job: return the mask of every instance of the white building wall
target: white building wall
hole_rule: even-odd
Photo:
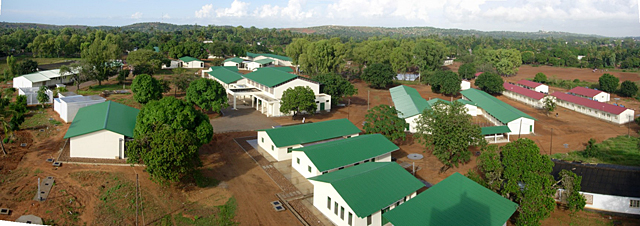
[[[600,119],[618,124],[623,124],[634,120],[634,111],[630,109],[623,111],[620,115],[616,115],[611,113],[596,109],[589,108],[584,106],[562,100],[556,98],[556,104],[559,106],[593,117]]]
[[[473,105],[465,104],[465,106],[467,113],[468,114],[472,116],[477,116],[478,114],[478,110],[477,106]]]
[[[24,89],[28,87],[21,87],[22,89],[18,89],[18,95],[23,95],[27,97],[27,105],[35,105],[40,104],[37,97],[38,87],[31,87],[35,89],[32,90]],[[45,103],[49,104],[53,103],[54,98],[53,95],[53,91],[47,89],[46,93],[49,97],[49,100]]]
[[[593,99],[598,101],[599,102],[606,102],[610,101],[610,94],[605,92],[602,92],[597,95],[593,97]]]
[[[534,88],[534,91],[538,92],[547,93],[549,92],[549,89],[547,85],[541,85],[539,86]]]
[[[274,92],[273,96],[277,99],[281,99],[283,92],[289,88],[291,88],[299,86],[305,86],[309,87],[313,90],[314,94],[315,95],[316,95],[320,94],[319,89],[319,84],[300,79],[299,78],[290,81],[274,88]]]
[[[194,61],[186,62],[182,61],[182,67],[185,68],[204,68],[204,62],[202,61],[196,60],[198,61]]]
[[[405,122],[409,124],[409,132],[414,133],[418,132],[417,131],[417,120],[419,119],[420,115],[421,114],[416,115],[411,117],[405,118]]]
[[[88,101],[84,102],[78,102],[68,103],[63,100],[65,99],[56,98],[57,101],[54,102],[54,111],[58,112],[60,116],[60,117],[65,123],[69,123],[72,122],[80,108],[96,104],[101,103],[106,101],[106,99]]]
[[[20,76],[18,77],[14,77],[13,80],[13,87],[16,88],[29,87],[33,87],[33,86],[32,82],[24,77]]]
[[[534,125],[535,121],[531,119],[522,117],[520,118],[512,121],[508,123],[507,124],[507,125],[511,131],[509,134],[511,135],[524,134],[530,134],[535,133],[535,127]]]
[[[306,154],[302,151],[293,151],[292,154],[292,162],[291,164],[293,168],[306,178],[322,175],[322,172],[319,172],[316,167],[311,161]]]
[[[469,81],[463,80],[461,82],[461,90],[466,90],[471,88],[471,83]]]
[[[224,62],[223,66],[234,66],[240,69],[239,64],[239,63],[234,62],[230,61],[226,61],[228,62]]]
[[[357,216],[335,189],[334,189],[332,185],[328,183],[310,180],[314,187],[313,205],[324,215],[336,225],[339,226],[349,226],[348,219],[349,213],[353,214],[352,226],[382,226],[382,214],[380,210],[372,214],[372,224],[367,225],[367,217],[365,216],[361,218]],[[408,200],[416,196],[416,192],[413,193],[398,201],[400,204],[405,203],[404,199]],[[390,210],[396,207],[396,203],[389,203]],[[340,218],[342,206],[344,209],[344,219]],[[335,213],[336,207],[335,209],[336,202],[338,205],[338,214]],[[329,206],[328,204],[328,197],[332,198]]]
[[[124,135],[123,135],[106,130],[102,130],[70,138],[70,157],[87,158],[115,159],[117,157],[124,158]]]
[[[258,144],[265,152],[269,153],[272,157],[278,161],[282,161],[291,159],[292,157],[292,153],[288,153],[288,149],[291,148],[291,149],[296,148],[302,147],[303,146],[299,144],[290,146],[282,147],[276,147],[275,145],[268,135],[265,131],[258,131]]]
[[[639,200],[640,202],[640,197],[626,197],[611,195],[600,194],[587,192],[578,192],[586,198],[587,203],[584,208],[586,208],[594,210],[612,212],[628,214],[640,215],[640,208],[630,207],[631,200]],[[564,190],[559,188],[557,192],[563,191]],[[556,201],[559,201],[558,197],[555,197]]]

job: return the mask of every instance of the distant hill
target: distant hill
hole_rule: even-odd
[[[88,28],[109,30],[114,29],[128,30],[135,31],[149,31],[154,30],[167,31],[171,31],[186,30],[203,27],[199,25],[180,25],[165,23],[156,22],[138,23],[133,24],[125,26],[97,26],[75,25],[51,25],[47,24],[25,23],[18,23],[0,22],[0,28],[11,28],[32,29],[30,28],[39,29],[46,29],[53,30],[66,28],[66,27],[78,29],[84,29]]]
[[[532,39],[546,38],[550,37],[568,39],[566,40],[581,38],[608,38],[603,36],[578,34],[573,33],[549,31],[529,32],[501,31],[482,31],[474,30],[448,29],[429,27],[401,27],[397,28],[377,27],[347,26],[336,26],[330,25],[328,26],[323,26],[303,28],[286,28],[286,30],[290,30],[294,32],[325,35],[336,37],[348,37],[365,38],[373,36],[391,36],[414,37],[434,35],[443,36],[469,36],[473,35],[480,36],[487,36],[497,38]]]

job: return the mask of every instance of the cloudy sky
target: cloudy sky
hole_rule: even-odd
[[[541,30],[593,34],[615,37],[624,36],[640,36],[640,19],[638,5],[639,0],[446,0],[319,0],[315,1],[297,0],[274,0],[268,1],[246,0],[190,0],[186,1],[150,0],[85,0],[81,1],[61,0],[50,1],[38,0],[0,0],[1,6],[0,21],[13,22],[25,22],[67,25],[102,25],[121,26],[139,22],[162,22],[180,24],[250,26],[274,28],[320,26],[325,25],[373,26],[392,27],[427,26],[446,28],[473,29],[487,31],[536,31]]]

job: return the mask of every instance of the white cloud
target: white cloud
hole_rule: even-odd
[[[204,18],[209,17],[212,11],[213,6],[212,4],[208,4],[203,6],[201,6],[203,7],[199,10],[195,12],[195,17],[198,18]]]
[[[162,19],[170,19],[171,18],[169,14],[168,13],[164,13],[162,16]]]
[[[222,8],[214,9],[212,4],[208,4],[201,7],[201,9],[195,12],[195,18],[222,17],[243,17],[248,15],[249,7],[250,3],[234,0],[231,4],[229,8]]]
[[[525,0],[522,5],[491,8],[480,14],[483,18],[498,19],[510,22],[516,22],[533,21],[542,19],[582,21],[593,20],[604,20],[602,19],[613,20],[617,19],[625,20],[635,18],[636,14],[633,6],[637,6],[637,0],[565,0],[555,1]]]
[[[131,15],[132,20],[133,19],[140,19],[142,17],[143,13],[139,12],[137,12]]]
[[[260,18],[275,17],[282,17],[284,18],[298,21],[304,19],[313,17],[314,14],[312,10],[305,11],[306,1],[304,0],[289,0],[289,1],[286,7],[274,6],[267,4],[257,8],[254,12],[253,15]]]

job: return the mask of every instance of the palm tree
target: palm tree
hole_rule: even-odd
[[[13,135],[13,129],[11,125],[11,118],[17,113],[9,107],[11,102],[13,93],[12,89],[4,89],[0,94],[0,128],[2,128],[5,136],[0,140],[0,146],[5,157],[7,153],[4,147],[4,138],[8,137]]]

